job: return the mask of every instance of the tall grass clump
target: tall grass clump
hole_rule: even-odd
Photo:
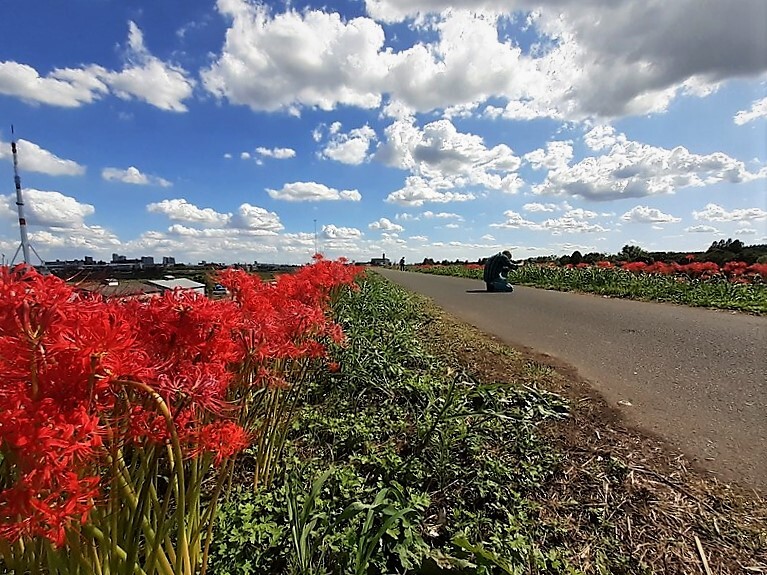
[[[535,430],[541,421],[563,417],[566,410],[561,398],[522,386],[479,382],[447,367],[425,349],[418,336],[432,319],[424,313],[417,299],[371,273],[354,292],[344,293],[334,306],[334,315],[346,334],[345,344],[332,347],[328,368],[315,375],[287,438],[282,470],[276,474],[271,491],[236,490],[221,511],[212,550],[211,572],[223,574],[290,573],[362,574],[367,573],[429,573],[442,568],[462,573],[517,572],[497,569],[543,569],[567,563],[559,544],[539,543],[552,540],[556,526],[529,521],[537,506],[527,497],[555,472],[559,456]],[[247,467],[247,451],[241,461]]]
[[[578,268],[551,267],[526,265],[510,273],[509,278],[513,283],[563,291],[578,291],[625,298],[676,303],[691,306],[738,310],[759,313],[767,313],[767,285],[761,281],[746,282],[732,281],[725,277],[717,276],[704,278],[687,276],[632,272],[618,268],[602,268],[593,266]]]
[[[689,306],[736,310],[760,314],[767,313],[767,273],[762,263],[749,266],[728,265],[720,269],[714,264],[695,262],[689,264],[672,266],[660,263],[649,265],[637,261],[617,268],[608,262],[598,262],[595,266],[583,264],[577,266],[525,265],[509,273],[508,278],[513,284],[563,291],[576,291],[630,299],[676,303]],[[414,266],[413,269],[422,273],[482,279],[482,267],[475,265],[436,265],[432,266]]]

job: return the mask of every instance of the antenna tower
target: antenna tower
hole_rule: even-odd
[[[30,252],[34,253],[43,265],[45,264],[36,251],[31,245],[28,238],[26,223],[26,219],[24,213],[24,205],[20,177],[18,173],[18,167],[17,148],[14,133],[13,125],[11,125],[11,145],[13,161],[14,179],[16,194],[16,201],[20,230],[21,242],[15,253],[10,265],[13,266],[20,250],[22,253],[24,264],[32,265],[31,260]]]

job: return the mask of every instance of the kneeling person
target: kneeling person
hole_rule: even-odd
[[[509,292],[513,291],[513,286],[508,282],[507,277],[508,272],[517,267],[519,267],[519,263],[511,259],[511,252],[506,250],[492,256],[486,260],[483,272],[483,277],[488,292]]]

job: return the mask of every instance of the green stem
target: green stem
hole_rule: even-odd
[[[229,460],[227,460],[217,480],[217,483],[211,498],[211,503],[205,513],[202,523],[207,525],[205,539],[204,547],[201,564],[201,575],[206,575],[210,544],[212,539],[212,533],[216,518],[215,514],[219,498],[224,485],[226,484],[233,473],[235,459],[237,458],[233,457]]]
[[[144,391],[155,403],[166,421],[170,437],[170,446],[172,450],[177,490],[177,508],[175,512],[178,521],[177,540],[176,569],[178,573],[194,575],[190,561],[186,529],[186,521],[185,480],[183,466],[183,456],[178,436],[172,416],[167,405],[161,396],[149,386],[141,382],[122,380],[122,383]]]
[[[105,540],[107,539],[103,532],[93,525],[85,524],[83,527],[83,531],[89,536],[97,540],[102,544],[109,543]],[[127,553],[120,546],[114,546],[115,551],[120,559],[125,560],[127,557]],[[145,571],[139,566],[135,565],[132,571],[138,575],[147,575]],[[174,575],[171,571],[168,575]]]
[[[136,514],[139,507],[139,501],[134,487],[131,481],[130,475],[123,458],[122,451],[118,448],[116,452],[116,457],[114,458],[110,455],[106,455],[111,465],[114,460],[118,471],[116,475],[119,490],[125,499],[132,513]],[[151,543],[157,542],[159,545],[159,537],[145,514],[141,513],[142,528],[147,541]],[[162,567],[162,572],[172,574],[173,569],[164,550],[158,549],[158,559]],[[161,523],[167,515],[163,514],[158,518]],[[167,507],[165,511],[167,514]]]

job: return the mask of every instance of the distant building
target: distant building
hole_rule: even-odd
[[[126,256],[114,253],[112,255],[112,260],[109,266],[116,269],[128,270],[145,269],[155,267],[154,256],[143,256],[140,258],[127,258]]]
[[[163,256],[163,264],[156,263],[154,256],[143,256],[139,258],[130,259],[123,255],[116,253],[112,253],[111,261],[95,260],[93,256],[86,256],[82,259],[62,260],[58,259],[44,262],[44,268],[54,274],[64,278],[71,277],[80,272],[85,271],[89,277],[122,277],[131,276],[135,277],[142,272],[148,272],[147,275],[156,275],[162,267],[175,267],[175,257]],[[78,275],[82,279],[83,275]]]
[[[155,286],[163,292],[176,289],[186,290],[190,290],[204,296],[206,285],[186,278],[177,278],[179,279],[159,280],[147,280],[146,283],[150,285]]]
[[[61,260],[57,259],[52,261],[48,261],[44,262],[45,268],[51,271],[59,271],[76,269],[80,270],[88,268],[93,268],[105,265],[103,261],[95,262],[92,256],[85,256],[83,260],[78,259],[70,260]]]
[[[371,258],[370,263],[371,266],[388,266],[391,264],[390,260],[386,257],[385,253],[383,253],[381,258]]]
[[[159,296],[162,290],[160,288],[138,280],[118,280],[111,277],[101,281],[90,281],[78,283],[74,285],[75,290],[78,291],[101,295],[106,298],[118,298],[141,299]]]

